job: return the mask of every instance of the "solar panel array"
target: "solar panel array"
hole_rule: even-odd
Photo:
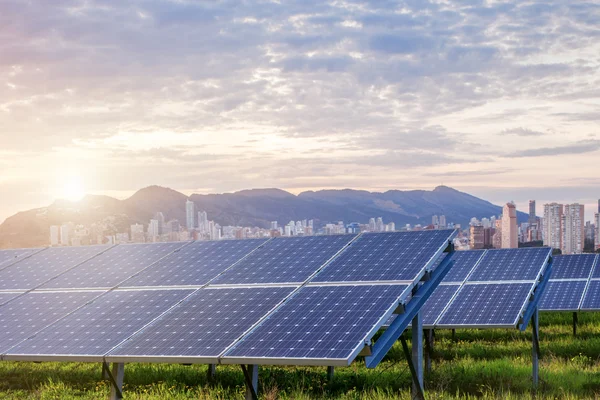
[[[429,268],[434,266],[453,237],[454,231],[411,232],[208,242],[137,244],[106,247],[49,248],[23,258],[0,271],[0,351],[4,360],[136,361],[200,363],[232,363],[242,359],[245,363],[302,363],[332,365],[348,365],[400,304],[406,302],[412,289]]]
[[[566,311],[570,312],[585,311],[596,311],[600,310],[600,293],[598,293],[598,285],[600,285],[600,255],[592,254],[581,254],[577,255],[558,255],[553,258],[553,271],[552,276],[540,303],[540,311]]]
[[[523,248],[521,249],[503,249],[462,251],[454,253],[452,257],[454,264],[442,282],[423,306],[423,324],[425,328],[515,328],[526,310],[530,298],[547,266],[552,250],[548,248]]]

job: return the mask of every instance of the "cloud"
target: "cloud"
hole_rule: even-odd
[[[525,137],[536,136],[543,136],[546,134],[544,133],[539,131],[535,131],[527,128],[520,127],[518,128],[506,129],[500,132],[501,135],[513,135]]]
[[[546,147],[523,150],[508,154],[506,157],[516,158],[527,157],[533,157],[554,156],[593,153],[600,150],[600,140],[588,140],[582,141],[576,143],[563,146],[553,147]]]

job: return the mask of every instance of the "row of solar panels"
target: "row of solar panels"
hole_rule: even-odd
[[[569,311],[573,312],[582,311],[596,311],[600,310],[600,254],[582,254],[578,255],[567,255],[554,257],[552,277],[540,304],[540,311]]]
[[[447,275],[422,308],[423,324],[425,328],[516,328],[521,322],[532,296],[545,274],[552,250],[546,247],[534,248],[465,251],[457,252],[452,255],[454,263]]]
[[[150,361],[165,362],[348,365],[398,307],[407,301],[412,288],[437,262],[456,233],[452,231],[429,231],[259,240],[125,245],[110,247],[53,248],[20,255],[11,254],[0,266],[0,351],[4,360]]]

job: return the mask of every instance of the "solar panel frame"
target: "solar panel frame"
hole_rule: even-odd
[[[458,251],[454,253],[453,258],[454,262],[460,262],[460,259],[464,253],[473,253],[480,252],[479,256],[475,262],[466,273],[462,279],[458,280],[452,279],[455,275],[453,274],[457,265],[455,265],[452,267],[442,282],[445,283],[454,283],[462,284],[467,281],[470,276],[477,267],[484,257],[487,251],[488,250],[472,250],[470,251]]]
[[[351,364],[373,337],[381,328],[402,303],[402,298],[406,298],[412,288],[405,284],[391,284],[382,282],[378,284],[348,283],[304,286],[290,296],[282,306],[285,307],[292,298],[302,289],[320,288],[333,287],[331,288],[348,287],[375,287],[379,286],[396,287],[403,290],[397,298],[364,336],[347,358],[302,357],[259,357],[239,356],[227,355],[231,352],[257,329],[261,328],[262,324],[256,326],[239,340],[236,344],[227,349],[220,358],[220,364],[246,364],[269,365],[289,365],[312,366],[347,366]],[[281,309],[279,308],[265,318],[271,318]]]
[[[560,311],[564,312],[568,311],[575,312],[579,310],[581,303],[584,297],[585,291],[588,285],[588,281],[585,279],[572,279],[568,280],[564,279],[558,280],[550,280],[541,300],[539,304],[539,311]],[[579,290],[571,287],[575,286],[581,286],[581,291],[577,299],[575,307],[553,306],[558,303],[562,305],[566,302],[567,297],[571,294],[565,286],[570,287],[572,289]]]
[[[582,279],[587,280],[593,272],[597,256],[596,254],[585,254],[561,255],[557,255],[553,257],[553,266],[552,281]]]
[[[537,248],[502,249],[492,249],[486,250],[486,254],[484,256],[473,270],[466,280],[467,283],[496,282],[534,282],[539,280],[545,270],[549,260],[552,255],[552,249],[548,247],[539,247]],[[531,277],[531,279],[504,279],[506,278],[498,279],[478,279],[481,272],[489,268],[484,261],[489,254],[492,254],[491,259],[495,255],[503,253],[507,254],[514,251],[515,253],[520,252],[540,252],[543,257],[542,248],[547,252],[543,264],[543,268],[538,269],[536,275]]]

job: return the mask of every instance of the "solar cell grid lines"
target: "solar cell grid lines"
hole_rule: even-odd
[[[5,358],[12,355],[13,359],[34,354],[38,356],[72,356],[86,356],[100,358],[114,347],[190,294],[194,290],[116,290],[107,293],[52,325],[5,353]]]
[[[540,310],[547,311],[578,311],[583,294],[587,284],[587,280],[581,280],[577,281],[549,281],[539,305]]]
[[[0,269],[20,259],[36,252],[41,249],[9,249],[7,250],[0,250]]]
[[[485,250],[473,250],[471,251],[458,251],[453,254],[452,258],[454,262],[453,266],[444,278],[443,282],[463,282],[468,276],[482,256],[485,252]]]
[[[9,349],[46,326],[51,324],[101,294],[101,292],[71,292],[67,293],[51,292],[30,292],[0,306],[0,352],[4,353]]]
[[[432,231],[408,232],[395,232],[372,234],[363,234],[316,276],[311,282],[354,282],[385,281],[414,281],[428,264],[434,265],[437,258],[448,244],[450,239],[455,233],[451,230],[430,230]]]
[[[173,243],[133,244],[114,246],[107,251],[48,282],[40,287],[56,289],[81,288],[111,288],[165,256],[187,244],[180,242]]]
[[[253,284],[276,283],[302,283],[354,239],[357,235],[333,235],[329,236],[317,236],[282,238],[277,238],[268,242],[211,282],[211,284]]]
[[[510,327],[515,327],[525,304],[532,289],[532,283],[517,283],[511,284],[492,283],[488,284],[465,284],[437,323],[437,327],[459,327],[463,325],[467,326]]]
[[[35,288],[47,281],[76,266],[104,251],[110,247],[104,246],[83,246],[81,247],[67,247],[49,248],[22,260],[0,271],[0,289],[5,290],[27,290]]]
[[[488,250],[468,279],[469,282],[480,281],[533,281],[537,279],[541,271],[541,268],[550,256],[552,249],[545,247],[540,248],[500,249]]]
[[[316,364],[318,360],[327,359],[331,365],[335,359],[341,365],[348,365],[363,347],[368,335],[386,321],[381,318],[387,318],[398,304],[398,300],[408,289],[407,285],[343,285],[341,286],[306,286],[298,291],[256,328],[235,345],[221,360],[226,363],[243,362],[278,364],[291,363],[295,359],[304,359],[306,364]]]
[[[588,279],[592,270],[596,256],[595,254],[580,254],[576,255],[567,255],[563,256],[559,255],[553,257],[553,263],[552,280],[561,279]]]
[[[600,278],[600,254],[597,254],[596,260],[595,261],[595,265],[592,274],[592,278]]]
[[[595,280],[590,281],[581,306],[581,310],[600,310],[600,281]]]
[[[0,292],[0,306],[6,303],[12,299],[17,297],[23,294],[24,293],[12,293]]]
[[[215,358],[225,350],[295,289],[290,287],[272,287],[268,288],[227,288],[199,290],[179,305],[110,353],[107,359],[136,356],[158,359],[168,357],[210,357]]]
[[[242,258],[267,241],[267,239],[249,239],[247,240],[215,241],[207,241],[195,242],[169,255],[142,272],[122,283],[121,287],[134,286],[204,285]]]

